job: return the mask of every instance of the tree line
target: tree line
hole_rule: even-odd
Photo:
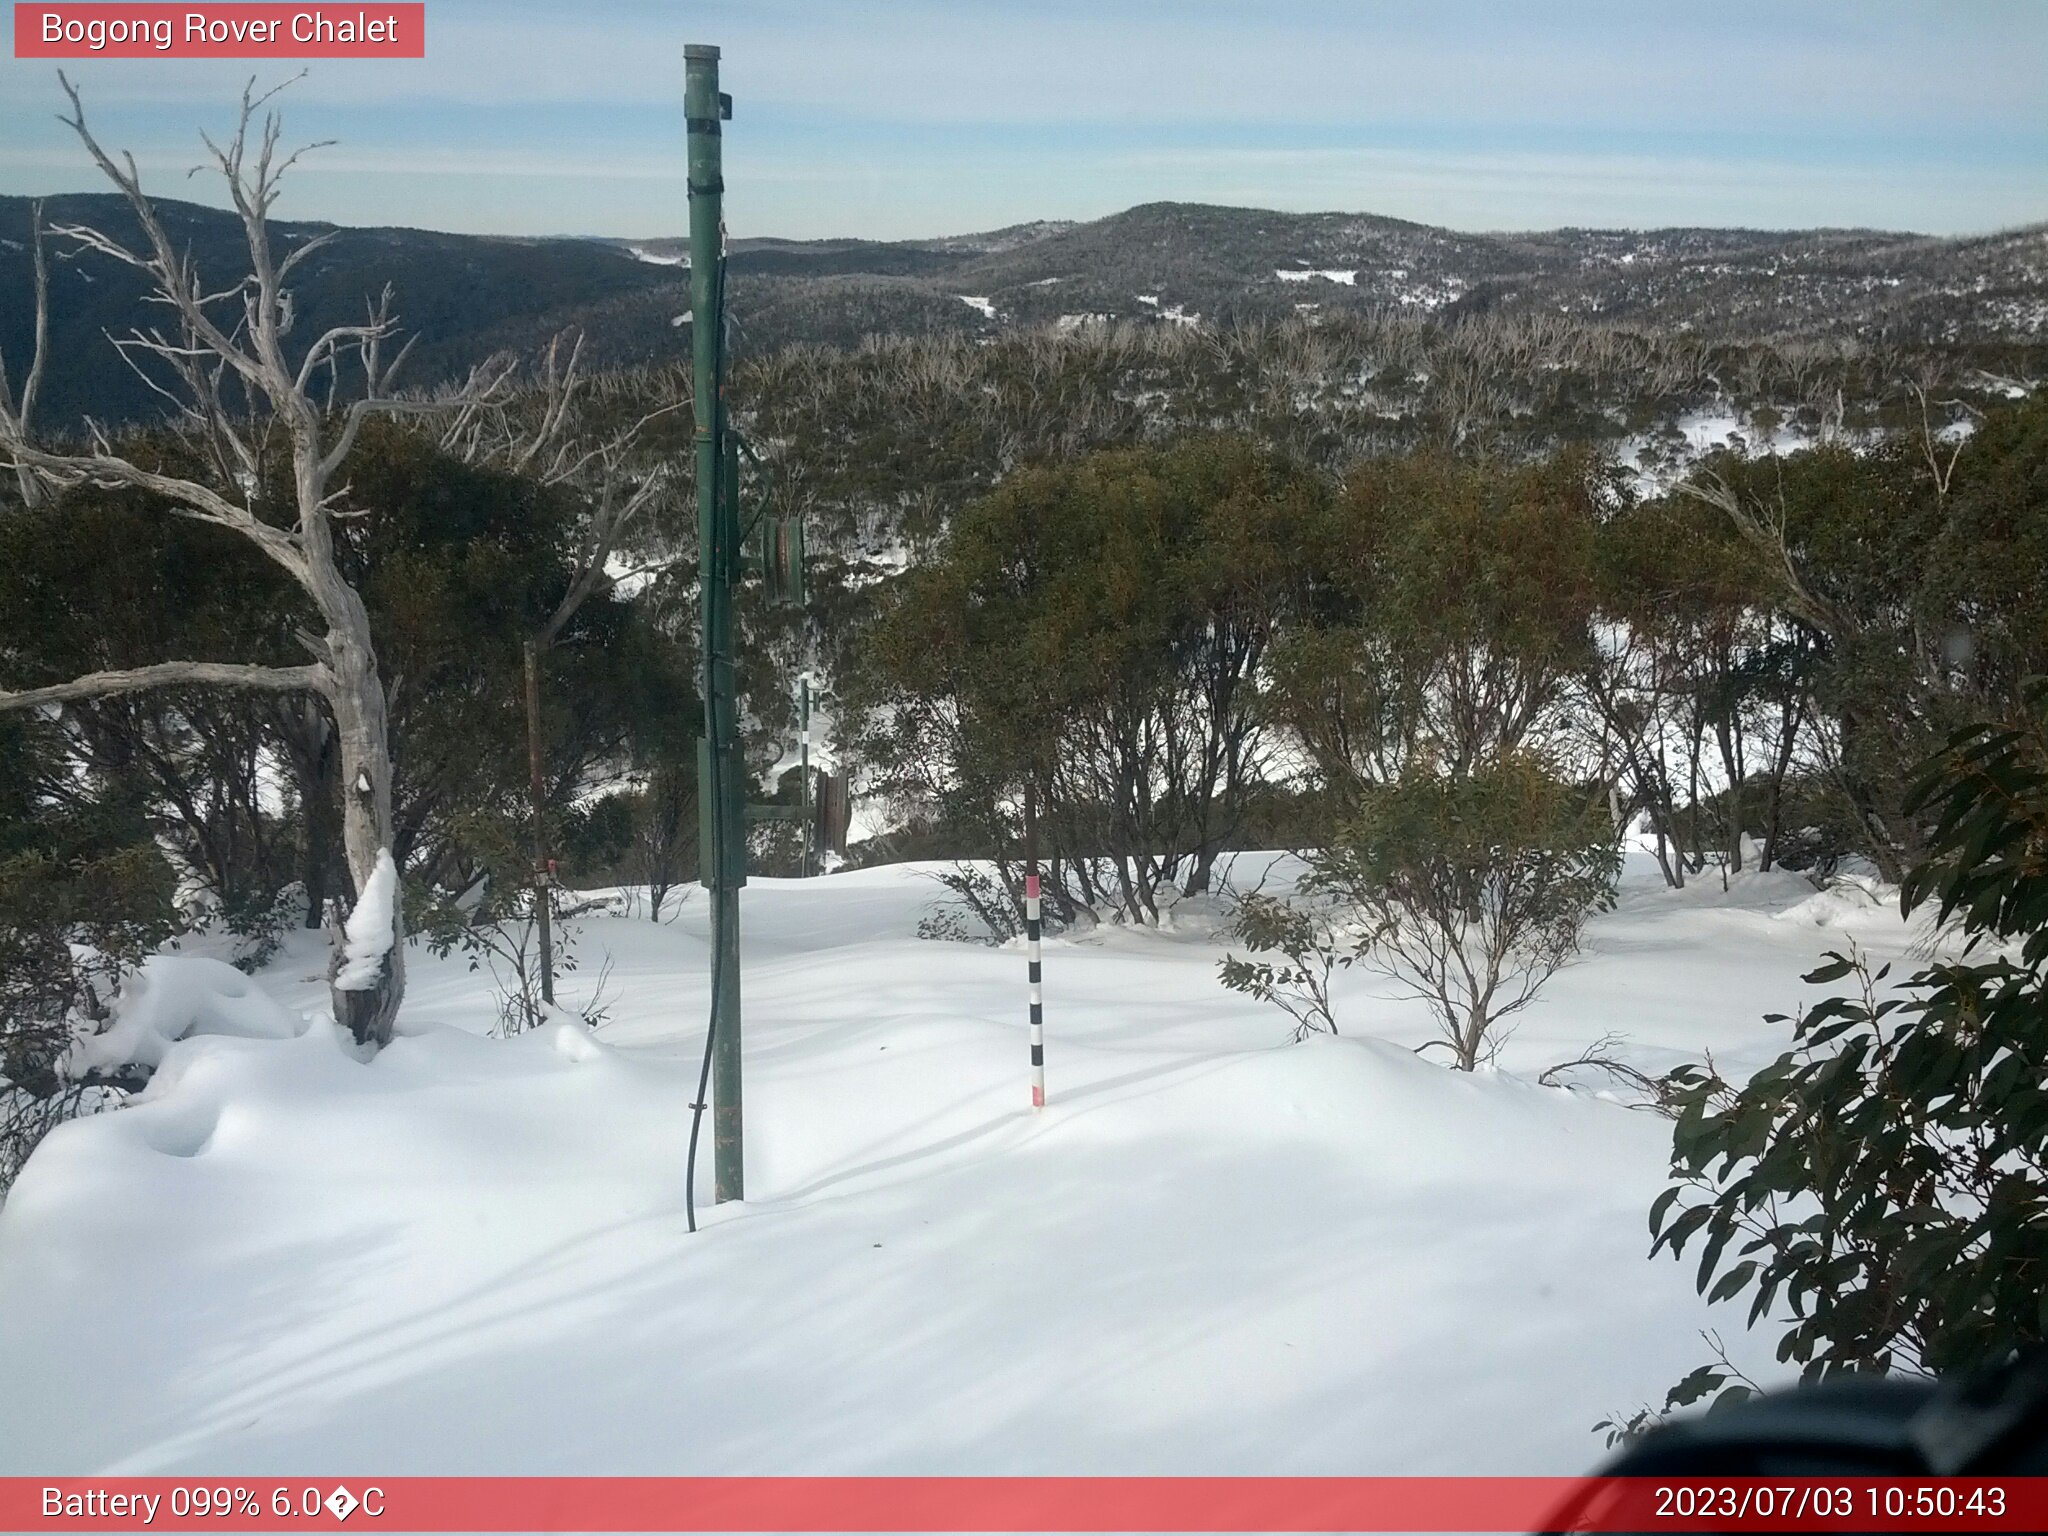
[[[1957,724],[2011,712],[2023,680],[2048,664],[2046,409],[2034,399],[1993,411],[1953,442],[1920,428],[1783,456],[1721,452],[1662,495],[1583,448],[1518,460],[1425,451],[1367,458],[1332,476],[1246,437],[1204,436],[1020,469],[968,506],[878,603],[858,673],[842,682],[875,790],[907,808],[927,849],[954,839],[991,858],[1011,885],[1029,789],[1060,915],[1152,921],[1165,901],[1206,891],[1221,848],[1300,844],[1412,773],[1459,777],[1520,757],[1598,798],[1612,827],[1642,826],[1674,887],[1718,869],[1815,867],[1859,856],[1896,881],[1925,848],[1925,822],[1905,805],[1913,766]]]

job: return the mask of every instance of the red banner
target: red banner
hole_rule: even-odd
[[[0,1528],[11,1532],[68,1531],[704,1532],[1199,1532],[1788,1531],[2040,1531],[2048,1528],[2048,1478],[1882,1479],[1858,1477],[1777,1479],[945,1477],[388,1478],[368,1477],[282,1479],[0,1478]]]
[[[343,58],[348,57],[423,58],[425,54],[425,4],[420,0],[403,3],[361,3],[275,4],[209,3],[195,4],[17,3],[14,8],[14,51],[17,58]]]

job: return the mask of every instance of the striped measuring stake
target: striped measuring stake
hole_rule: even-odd
[[[1025,876],[1025,905],[1029,984],[1030,1054],[1032,1073],[1032,1102],[1034,1108],[1044,1108],[1045,1092],[1043,1061],[1043,1017],[1041,951],[1041,902],[1040,879],[1036,872]]]

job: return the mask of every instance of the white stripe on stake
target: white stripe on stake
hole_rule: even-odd
[[[1045,1102],[1043,1059],[1043,1019],[1041,953],[1041,900],[1039,875],[1032,873],[1026,876],[1025,900],[1029,975],[1030,1056],[1032,1071],[1032,1100],[1034,1108],[1043,1109]]]

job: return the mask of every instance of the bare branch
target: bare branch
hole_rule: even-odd
[[[463,410],[495,393],[512,369],[509,361],[493,373],[490,360],[472,371],[469,380],[452,395],[439,397],[405,398],[370,396],[353,401],[343,415],[343,425],[331,448],[316,466],[323,484],[343,466],[364,422],[372,415],[401,416],[430,416]],[[388,372],[394,372],[405,356],[404,351]]]
[[[302,581],[306,573],[305,553],[293,533],[264,522],[212,489],[191,480],[146,470],[106,451],[88,454],[51,454],[22,443],[0,440],[0,463],[31,468],[59,485],[92,484],[110,487],[131,487],[150,491],[174,503],[178,514],[232,528],[254,541],[266,555]]]
[[[332,685],[332,675],[318,664],[286,668],[226,663],[174,661],[132,669],[101,671],[61,684],[14,692],[0,691],[0,713],[77,700],[102,698],[166,687],[187,686],[217,686],[280,692],[297,691],[326,692]]]

